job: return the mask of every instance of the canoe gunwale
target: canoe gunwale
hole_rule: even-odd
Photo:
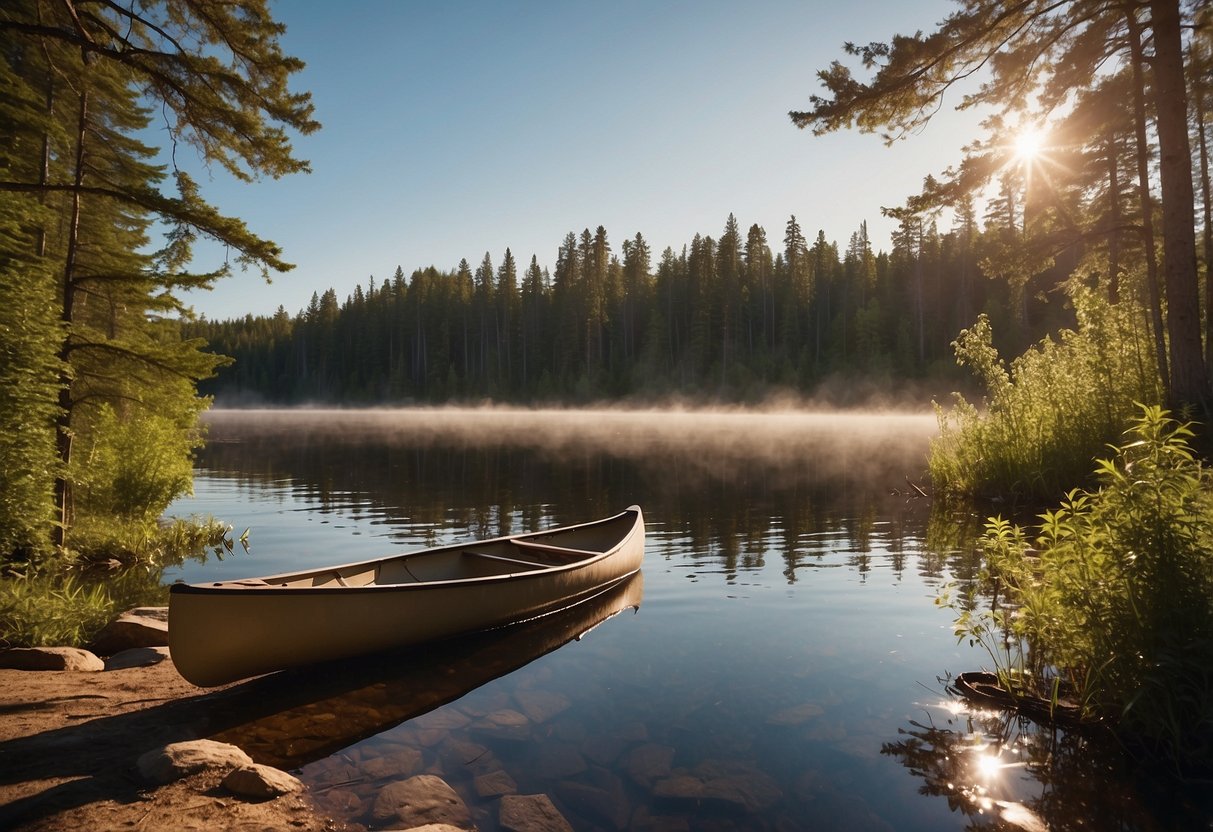
[[[639,532],[644,534],[639,506],[632,506],[619,514],[600,520],[548,530],[481,540],[328,567],[321,569],[206,584],[173,583],[170,587],[170,594],[227,595],[260,595],[357,594],[416,592],[448,586],[471,586],[541,579],[568,571],[580,569],[613,556]],[[290,586],[275,582],[312,574],[338,573],[343,570],[369,567],[391,561],[442,550],[458,551],[497,543],[517,543],[554,552],[574,553],[589,556],[561,564],[534,564],[534,568],[522,571],[483,576],[383,584],[302,586]],[[614,522],[630,513],[637,514],[637,521],[630,530],[609,548],[600,552],[561,547],[528,540],[558,531],[570,531]],[[628,577],[639,569],[620,577]]]

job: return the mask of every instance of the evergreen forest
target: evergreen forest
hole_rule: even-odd
[[[1017,234],[1019,218],[1000,212],[981,220],[969,204],[946,234],[926,217],[904,221],[890,252],[876,251],[862,222],[843,248],[819,231],[811,241],[793,215],[774,237],[757,224],[745,228],[730,214],[718,235],[700,234],[681,247],[656,254],[640,232],[614,246],[604,227],[567,234],[557,249],[554,268],[541,267],[536,255],[523,267],[508,248],[496,262],[488,251],[474,268],[465,258],[453,269],[425,268],[378,282],[373,278],[341,301],[332,289],[314,295],[307,309],[225,321],[199,321],[184,330],[236,361],[203,386],[221,404],[292,403],[382,403],[468,401],[577,402],[625,397],[653,399],[679,395],[711,400],[755,401],[779,391],[816,392],[826,381],[844,381],[834,395],[854,401],[853,388],[888,391],[912,379],[957,379],[951,341],[982,312],[993,315],[1008,350],[1016,350],[1073,319],[1063,289],[1083,254],[1077,245],[1061,253],[1054,263],[1021,283],[989,278],[982,265],[1005,234]]]

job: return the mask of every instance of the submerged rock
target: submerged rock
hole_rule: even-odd
[[[499,813],[499,821],[501,828],[507,832],[573,832],[573,828],[555,806],[546,794],[534,795],[507,795],[502,797]]]
[[[380,826],[389,822],[400,822],[405,829],[428,824],[447,824],[464,830],[474,828],[469,809],[455,791],[442,779],[433,775],[419,775],[390,785],[381,790],[376,799],[371,814],[372,822]]]
[[[534,723],[542,723],[568,709],[571,705],[569,698],[561,693],[535,689],[525,689],[514,692],[514,698],[522,712]]]
[[[14,648],[0,651],[0,667],[11,669],[97,672],[105,669],[105,663],[93,653],[79,648],[63,647],[37,647],[35,648]]]
[[[624,830],[627,826],[631,811],[622,782],[615,778],[602,778],[602,782],[594,785],[573,781],[568,781],[557,785],[557,793],[562,802],[573,811],[588,816],[617,830]]]
[[[158,784],[166,784],[198,771],[213,768],[230,768],[253,765],[253,760],[243,751],[234,745],[208,740],[195,740],[169,744],[161,748],[149,751],[138,758],[137,765],[139,772],[145,779]]]
[[[291,775],[278,769],[258,764],[253,764],[233,769],[224,779],[221,785],[237,796],[259,800],[269,799],[303,790],[303,783]]]
[[[768,724],[783,726],[799,725],[810,719],[824,714],[824,709],[817,703],[809,702],[801,705],[783,709],[770,715],[767,720]]]
[[[767,810],[782,798],[782,793],[776,781],[753,765],[720,761],[707,761],[691,772],[680,771],[667,778],[660,780],[653,786],[653,797],[663,800],[731,810],[752,814]]]
[[[517,793],[517,784],[509,774],[503,770],[496,771],[481,775],[475,778],[473,784],[478,796],[484,799],[499,797],[503,795]]]
[[[646,789],[651,788],[657,780],[668,776],[671,771],[671,764],[676,750],[671,747],[648,743],[631,750],[626,759],[625,769],[630,778],[638,785]]]

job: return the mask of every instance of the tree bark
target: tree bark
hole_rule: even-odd
[[[1208,140],[1207,142],[1205,100],[1208,90],[1204,88],[1203,77],[1194,81],[1193,99],[1196,109],[1196,129],[1199,150],[1203,220],[1203,242],[1205,277],[1205,306],[1204,313],[1205,335],[1205,360],[1207,372],[1213,372],[1213,208],[1211,202]],[[1208,72],[1213,66],[1207,66],[1199,60],[1196,64],[1198,71]]]
[[[1149,146],[1147,136],[1145,101],[1144,60],[1141,41],[1141,29],[1136,19],[1134,10],[1127,11],[1130,42],[1134,95],[1134,114],[1139,201],[1141,213],[1141,234],[1147,269],[1147,284],[1156,360],[1159,376],[1164,389],[1170,390],[1170,376],[1166,345],[1165,326],[1162,311],[1162,301],[1155,247],[1152,200],[1150,193],[1149,168]]]
[[[69,363],[71,325],[74,317],[74,281],[75,263],[79,240],[79,224],[81,208],[88,112],[88,90],[83,88],[79,93],[79,104],[77,113],[76,148],[70,216],[67,231],[67,247],[63,278],[60,317],[65,327],[64,338],[58,357],[60,363],[59,398],[59,415],[57,421],[57,442],[60,466],[54,489],[55,503],[58,520],[53,537],[54,544],[61,548],[66,546],[72,518],[72,491],[69,470],[71,461],[73,436],[71,424],[73,402],[71,390],[72,376]]]
[[[1210,414],[1210,383],[1205,371],[1202,347],[1199,293],[1196,261],[1191,153],[1189,140],[1179,0],[1153,0],[1150,4],[1154,45],[1153,71],[1156,124],[1160,150],[1159,170],[1162,189],[1164,271],[1168,309],[1167,318],[1171,363],[1170,404],[1174,409],[1193,405],[1203,417]]]

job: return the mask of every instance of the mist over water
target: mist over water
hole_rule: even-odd
[[[212,441],[223,442],[237,429],[243,441],[255,443],[287,437],[304,443],[317,440],[329,443],[386,447],[520,448],[559,458],[574,454],[602,456],[668,469],[672,460],[679,465],[678,475],[732,478],[740,471],[757,471],[791,480],[806,478],[873,482],[885,479],[889,488],[905,488],[905,478],[922,479],[929,440],[938,432],[935,416],[926,412],[830,411],[654,408],[569,410],[488,407],[474,408],[216,410],[206,415]]]

